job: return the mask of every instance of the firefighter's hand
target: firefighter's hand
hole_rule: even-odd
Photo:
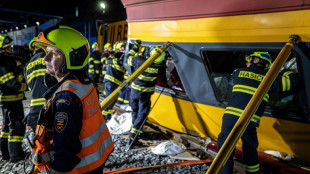
[[[51,174],[67,174],[67,172],[59,172],[53,169],[52,168]]]

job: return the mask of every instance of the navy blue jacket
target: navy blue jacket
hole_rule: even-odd
[[[80,99],[76,95],[68,91],[64,91],[57,94],[53,101],[47,114],[54,118],[51,122],[53,122],[52,126],[53,128],[53,140],[54,159],[51,163],[52,168],[57,171],[62,172],[66,172],[70,171],[80,162],[80,158],[76,155],[81,151],[82,147],[79,139],[79,135],[82,127],[83,107]],[[44,95],[45,98],[48,99],[52,96],[55,90],[65,81],[74,77],[70,75],[64,79],[48,90]],[[55,120],[57,117],[61,117],[65,118],[65,123],[63,127],[55,129]]]

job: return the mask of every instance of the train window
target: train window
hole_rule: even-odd
[[[167,52],[166,59],[166,71],[162,75],[157,78],[157,82],[156,85],[165,88],[165,92],[167,92],[174,95],[179,94],[185,93],[185,91],[182,83],[178,73],[174,62],[173,59],[169,53],[170,52]]]
[[[252,53],[248,51],[202,51],[202,55],[204,59],[207,70],[212,80],[211,81],[213,87],[217,98],[222,104],[227,104],[230,98],[233,85],[232,74],[233,71],[238,68],[245,67],[245,57]],[[270,97],[265,110],[265,115],[284,118],[289,119],[300,120],[304,120],[305,116],[302,112],[302,108],[300,100],[300,95],[299,93],[300,89],[296,89],[288,92],[275,93],[271,93]],[[290,71],[298,72],[298,68],[295,55],[292,53],[288,60],[282,68],[282,70],[287,69],[292,70]],[[273,52],[269,52],[274,59],[277,56],[278,52],[274,51]]]
[[[185,95],[185,91],[182,83],[178,73],[172,57],[167,50],[166,52],[165,71],[161,71],[162,73],[157,77],[156,86],[156,91],[159,92],[163,90],[166,93],[173,95],[177,95],[184,96]],[[141,52],[142,50],[144,51],[140,54],[146,57],[149,57],[150,55],[150,51],[156,46],[152,46],[142,45],[142,47],[146,47],[140,50]],[[129,48],[131,46],[130,44]]]

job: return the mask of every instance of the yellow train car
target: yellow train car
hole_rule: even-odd
[[[237,68],[244,66],[244,57],[253,51],[268,51],[274,60],[292,33],[300,36],[302,41],[295,46],[284,68],[298,72],[303,82],[300,88],[290,92],[271,95],[258,129],[259,151],[273,150],[281,152],[284,156],[289,154],[294,160],[310,166],[310,54],[310,1],[298,0],[294,1],[286,0],[279,1],[271,0],[252,1],[242,0],[180,0],[176,1],[166,0],[157,1],[139,0],[122,0],[127,11],[128,33],[128,39],[141,39],[143,45],[160,45],[167,41],[173,43],[168,49],[183,86],[184,90],[170,88],[162,92],[158,89],[152,97],[152,102],[159,98],[149,115],[149,121],[153,122],[175,131],[204,138],[209,137],[216,142],[221,127],[223,114],[230,96],[232,84],[229,75]]]
[[[100,50],[101,52],[103,49],[104,44],[108,42],[112,44],[118,41],[127,41],[128,29],[128,25],[125,19],[124,21],[119,21],[105,24],[101,24],[98,29],[97,38]]]

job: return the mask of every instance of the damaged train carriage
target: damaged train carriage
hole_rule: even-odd
[[[201,137],[208,137],[216,141],[221,128],[223,114],[231,92],[232,84],[230,76],[234,69],[245,66],[244,57],[254,51],[268,51],[274,60],[281,49],[288,40],[291,34],[298,34],[303,41],[295,46],[284,68],[298,72],[303,82],[299,89],[285,93],[271,95],[258,129],[259,151],[273,150],[278,151],[285,155],[290,154],[294,160],[302,161],[306,163],[310,161],[310,106],[310,23],[310,2],[301,0],[295,1],[288,0],[271,2],[267,0],[257,1],[235,0],[231,1],[219,0],[198,0],[194,2],[190,0],[169,1],[171,0],[154,1],[138,0],[133,1],[122,0],[127,11],[128,33],[128,39],[141,39],[143,45],[160,45],[169,40],[172,44],[168,50],[172,57],[185,91],[169,90],[172,92],[163,92],[149,115],[149,121],[153,122],[175,131]],[[159,90],[152,97],[153,103],[160,94]],[[241,147],[239,142],[237,146]]]

